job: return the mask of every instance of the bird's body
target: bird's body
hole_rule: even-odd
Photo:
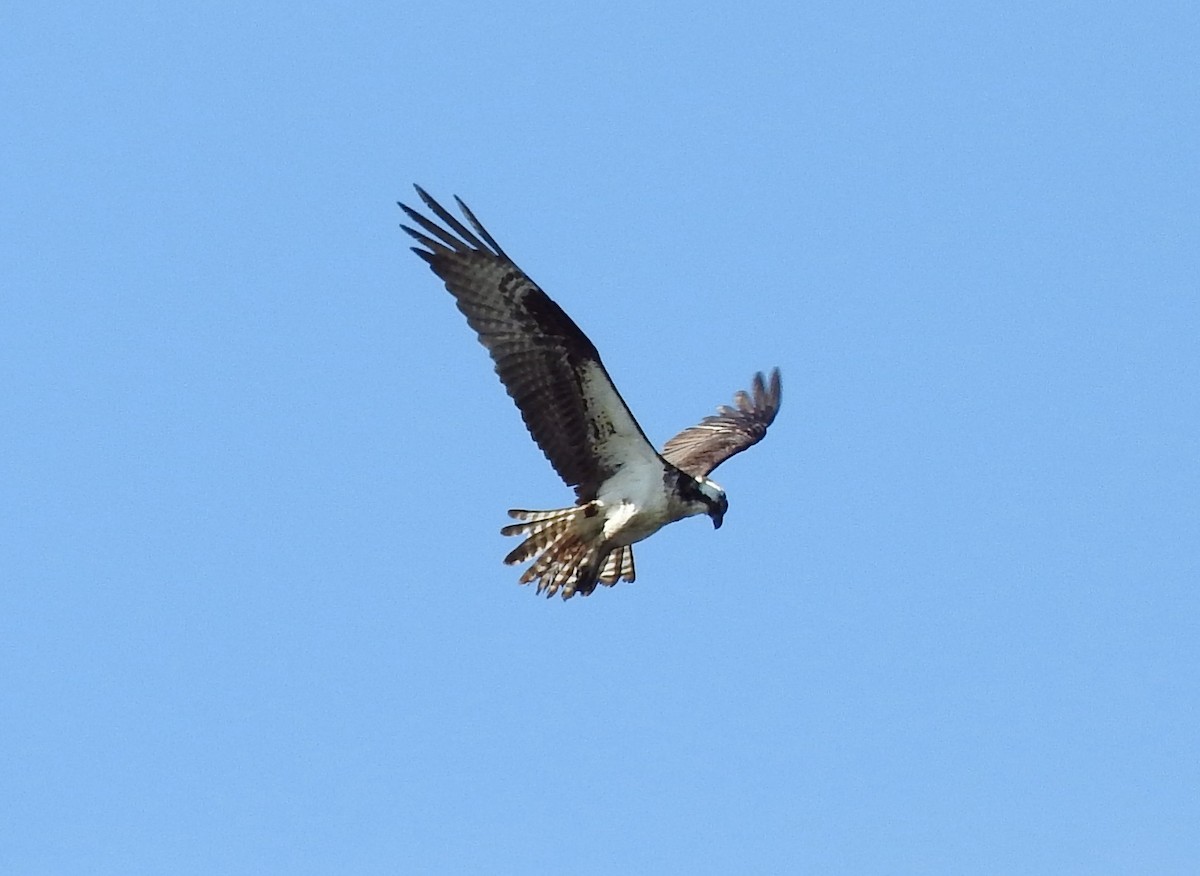
[[[472,228],[467,227],[417,186],[422,201],[445,227],[401,204],[418,228],[402,227],[423,246],[413,248],[443,280],[495,362],[497,373],[519,408],[530,433],[564,481],[576,489],[576,505],[549,511],[509,511],[520,522],[504,527],[502,533],[525,538],[506,558],[507,564],[533,560],[520,582],[538,581],[538,592],[588,595],[598,585],[635,580],[632,546],[670,523],[699,514],[708,514],[719,528],[728,505],[724,491],[706,476],[722,461],[761,440],[777,412],[781,395],[778,369],[768,384],[757,374],[751,396],[743,392],[735,397],[737,408],[726,407],[668,441],[660,454],[649,442],[613,384],[593,344],[564,311],[519,269],[461,201],[457,203]]]

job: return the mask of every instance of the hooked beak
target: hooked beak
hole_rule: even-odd
[[[715,509],[710,514],[713,523],[714,529],[718,529],[722,527],[724,513]]]

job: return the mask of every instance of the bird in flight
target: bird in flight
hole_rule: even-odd
[[[632,546],[672,522],[705,513],[719,529],[728,506],[726,492],[707,476],[721,463],[763,439],[782,402],[779,368],[768,379],[758,372],[749,391],[738,391],[733,403],[670,439],[659,453],[648,440],[610,378],[593,343],[557,303],[547,296],[512,260],[460,199],[454,198],[470,228],[418,186],[414,189],[436,221],[401,203],[413,226],[400,226],[420,244],[411,248],[441,279],[494,361],[497,374],[519,409],[530,434],[562,480],[577,493],[575,505],[553,510],[509,510],[516,522],[500,532],[524,539],[505,559],[507,565],[533,561],[520,578],[522,585],[537,581],[537,592],[568,597],[636,578]]]

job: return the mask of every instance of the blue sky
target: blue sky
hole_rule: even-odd
[[[0,870],[16,874],[513,872],[1194,873],[1200,856],[1200,212],[1200,15],[1195,4],[480,4],[19,4],[0,13],[2,284],[0,338],[0,703]],[[718,471],[731,508],[719,533],[701,518],[672,526],[638,549],[638,582],[565,603],[536,598],[502,562],[507,507],[558,507],[570,497],[532,443],[459,313],[397,228],[413,182],[468,202],[504,247],[589,333],[647,433],[660,442],[723,403],[759,369],[782,367],[786,403],[767,441]]]

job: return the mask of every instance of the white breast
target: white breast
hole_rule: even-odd
[[[605,511],[604,539],[615,545],[628,545],[647,538],[665,525],[681,517],[674,513],[669,497],[664,488],[662,465],[657,462],[653,465],[625,465],[611,478],[603,484],[597,498]]]

